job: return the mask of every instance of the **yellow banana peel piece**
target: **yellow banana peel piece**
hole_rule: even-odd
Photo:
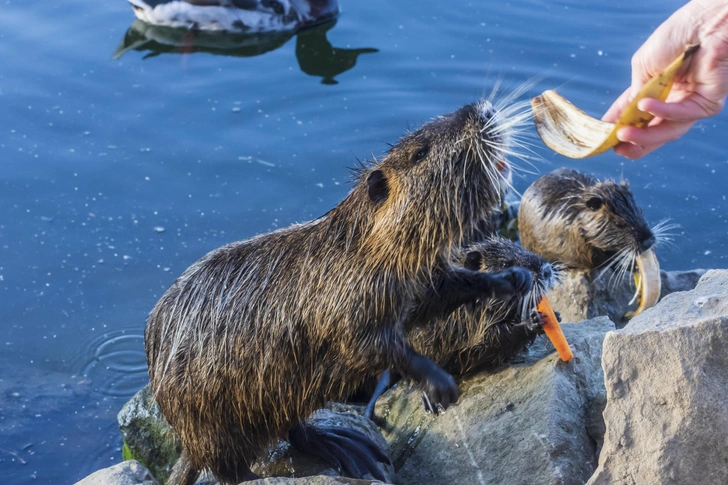
[[[653,98],[665,101],[673,83],[675,77],[683,63],[692,56],[699,47],[699,43],[687,46],[684,52],[667,67],[665,71],[647,81],[638,94],[623,111],[616,123],[605,122],[592,117],[583,112],[553,90],[548,90],[532,99],[533,118],[539,135],[547,146],[558,153],[571,158],[580,159],[599,154],[615,146],[619,141],[616,134],[619,129],[625,126],[645,127],[655,116],[637,109],[637,103],[644,98]]]
[[[638,271],[634,275],[636,287],[636,292],[635,297],[638,302],[638,308],[633,312],[628,312],[624,317],[629,319],[637,315],[657,302],[661,293],[661,280],[659,264],[655,253],[653,249],[649,249],[638,256],[637,261]]]

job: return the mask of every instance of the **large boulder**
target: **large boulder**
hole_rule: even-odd
[[[607,404],[604,414],[606,433],[597,471],[588,483],[592,485],[621,484],[727,484],[728,478],[728,270],[714,270],[706,273],[693,291],[670,294],[657,305],[634,318],[623,330],[608,333],[604,342],[603,360],[607,397]]]
[[[149,386],[141,390],[123,407],[118,416],[118,421],[124,442],[124,459],[137,459],[148,467],[161,483],[166,483],[170,472],[181,452],[182,446],[171,427],[164,418]],[[269,448],[268,453],[251,467],[252,471],[262,477],[302,477],[323,475],[335,477],[341,473],[319,457],[302,453],[290,446],[287,442],[282,441]],[[362,416],[358,407],[331,403],[328,408],[317,411],[310,419],[311,424],[318,427],[342,426],[359,431],[375,442],[384,453],[388,454],[388,445],[374,423]],[[393,466],[379,463],[385,478],[389,479],[393,473]],[[212,485],[218,482],[210,476],[202,476],[198,482]]]
[[[88,476],[74,485],[158,485],[158,483],[147,469],[137,461],[133,460],[129,460],[107,468],[99,470]]]
[[[575,357],[570,363],[561,362],[546,338],[541,336],[520,360],[493,372],[485,372],[463,379],[460,385],[461,395],[457,404],[438,416],[426,413],[421,402],[421,392],[402,384],[380,398],[376,410],[379,417],[384,420],[383,432],[392,450],[396,472],[394,484],[434,483],[438,484],[583,484],[592,474],[596,466],[598,436],[590,436],[589,429],[598,431],[599,425],[593,425],[595,405],[601,410],[600,402],[604,394],[601,355],[604,334],[615,327],[606,316],[577,324],[562,325]]]
[[[564,322],[577,322],[587,319],[606,315],[620,328],[628,322],[624,317],[627,312],[636,308],[636,304],[629,305],[635,293],[634,281],[629,274],[618,282],[612,270],[603,271],[599,270],[587,271],[579,270],[564,271],[562,283],[547,295],[555,310],[559,311]],[[661,271],[661,281],[662,289],[660,298],[677,291],[687,291],[693,289],[706,270],[697,269],[690,271]]]

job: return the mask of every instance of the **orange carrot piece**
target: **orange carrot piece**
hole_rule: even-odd
[[[546,316],[545,320],[546,322],[543,327],[546,334],[556,349],[562,361],[566,362],[573,359],[573,354],[547,298],[544,296],[538,304],[537,307],[538,312]]]

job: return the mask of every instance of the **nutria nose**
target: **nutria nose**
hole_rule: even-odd
[[[640,244],[641,248],[641,251],[645,251],[652,247],[655,243],[656,241],[654,235],[650,234],[650,235],[642,240]]]
[[[546,281],[550,280],[553,275],[553,272],[552,267],[549,263],[545,263],[541,268],[541,278]]]

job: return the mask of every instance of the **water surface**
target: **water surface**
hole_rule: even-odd
[[[4,2],[0,23],[0,270],[0,480],[4,483],[72,483],[98,468],[119,462],[121,443],[114,417],[125,401],[147,382],[142,335],[146,316],[160,295],[187,266],[216,246],[322,215],[348,193],[349,168],[358,160],[379,155],[407,129],[491,92],[498,79],[505,92],[540,77],[522,99],[554,87],[588,113],[600,115],[628,84],[630,56],[653,29],[683,2],[669,1],[604,1],[434,2],[344,1],[338,22],[298,36],[220,41],[182,35],[179,46],[170,46],[174,33],[147,32],[134,21],[130,7],[123,1],[12,2]],[[554,155],[535,138],[536,168],[543,173],[563,165],[583,169],[603,177],[628,178],[649,222],[670,218],[682,226],[675,248],[658,252],[662,267],[669,270],[725,266],[728,233],[725,180],[728,173],[725,137],[728,121],[725,114],[702,122],[681,140],[634,163],[611,153],[581,162]],[[514,183],[522,192],[537,176],[526,173]]]

